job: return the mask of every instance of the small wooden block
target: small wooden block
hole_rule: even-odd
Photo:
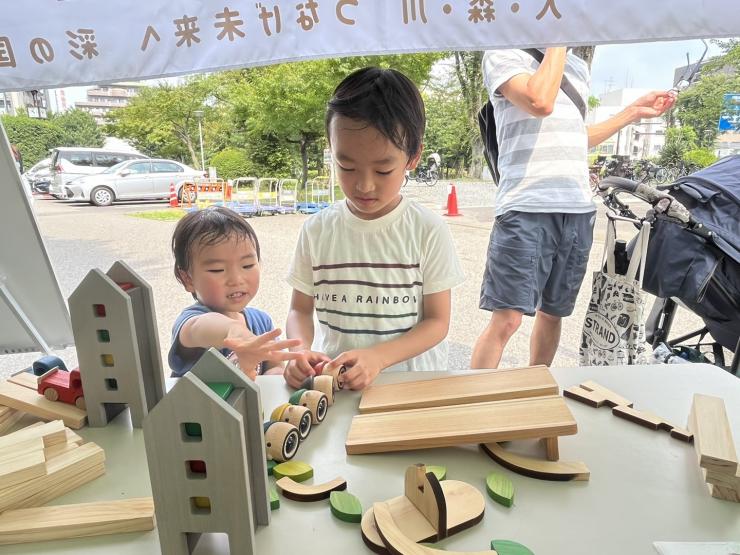
[[[709,484],[710,492],[713,498],[739,503],[740,501],[740,494],[733,489],[715,485],[713,484]]]
[[[608,406],[625,406],[632,407],[633,403],[625,398],[593,381],[589,380],[580,384],[581,387],[604,398]]]
[[[484,451],[495,461],[511,471],[534,478],[555,481],[588,481],[590,477],[590,472],[586,465],[580,462],[559,461],[555,462],[541,460],[509,452],[496,443],[481,444]]]
[[[332,514],[337,518],[343,521],[351,523],[360,523],[362,518],[362,507],[358,498],[349,492],[343,491],[332,491],[330,494],[330,505]]]
[[[35,451],[44,453],[44,440],[40,437],[33,437],[6,447],[0,451],[0,471],[2,473],[3,465],[12,460],[26,455]]]
[[[535,555],[531,550],[519,543],[508,540],[493,540],[491,543],[491,548],[495,550],[498,555]]]
[[[15,445],[31,439],[42,438],[44,443],[44,447],[49,447],[56,444],[66,443],[66,434],[64,425],[61,420],[57,420],[37,425],[32,425],[7,435],[0,437],[0,450],[13,449]]]
[[[447,509],[444,494],[440,484],[435,475],[427,471],[423,463],[407,467],[405,474],[404,494],[416,508],[428,521],[436,531],[438,540],[447,537]]]
[[[17,457],[5,461],[0,468],[0,490],[10,487],[17,484],[46,475],[45,459],[43,450],[37,450],[24,453]]]
[[[276,480],[279,480],[285,477],[289,478],[296,482],[302,482],[307,480],[313,476],[313,468],[309,465],[301,461],[292,460],[275,466],[272,473]]]
[[[27,388],[37,392],[39,377],[34,375],[32,372],[23,371],[10,376],[7,381]]]
[[[45,420],[54,420],[61,419],[69,427],[75,429],[81,428],[86,424],[87,413],[73,405],[60,402],[50,401],[43,396],[25,387],[10,382],[0,382],[0,404],[31,414]]]
[[[444,466],[430,465],[426,465],[426,472],[432,472],[440,482],[445,480],[447,476],[447,468]]]
[[[340,477],[323,484],[315,485],[306,485],[298,483],[288,477],[280,478],[276,483],[277,487],[285,497],[296,501],[307,502],[317,501],[329,498],[332,491],[336,491],[345,490],[347,486],[346,480]]]
[[[595,393],[584,389],[579,386],[572,386],[563,390],[563,396],[569,398],[573,399],[593,407],[598,408],[604,405],[606,399]]]
[[[102,475],[105,471],[104,462],[105,458],[103,450],[94,443],[87,443],[69,452],[65,453],[46,462],[46,472],[44,476],[0,490],[0,512],[10,509],[15,509],[40,506]]]
[[[740,493],[740,470],[738,470],[738,474],[734,476],[720,473],[713,471],[702,469],[703,471],[704,478],[707,483],[734,490]]]
[[[510,507],[513,505],[514,493],[514,489],[513,484],[509,478],[501,474],[495,473],[490,473],[486,479],[486,488],[489,495],[492,499],[503,506]]]
[[[269,492],[270,508],[271,510],[275,510],[279,509],[280,505],[280,501],[277,490],[274,486],[270,486]]]
[[[7,408],[8,412],[0,420],[0,436],[6,434],[16,423],[22,419],[25,414],[23,412]]]
[[[7,511],[0,515],[0,545],[4,545],[85,537],[154,530],[154,507],[152,497],[113,501],[109,501],[14,510]]]
[[[559,461],[559,451],[558,438],[556,437],[554,438],[543,438],[542,442],[545,444],[546,457],[548,461]]]
[[[738,468],[738,460],[734,444],[732,433],[727,416],[724,401],[720,398],[695,393],[689,418],[689,430],[694,433],[694,446],[698,456],[700,467],[728,475],[736,475]]]

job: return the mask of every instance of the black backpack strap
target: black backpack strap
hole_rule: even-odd
[[[574,104],[578,109],[584,121],[586,117],[586,107],[585,103],[573,84],[568,79],[565,75],[563,75],[560,88]],[[538,49],[523,49],[524,52],[528,54],[540,63],[541,63],[545,55]]]

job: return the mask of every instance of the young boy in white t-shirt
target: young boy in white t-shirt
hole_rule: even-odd
[[[303,226],[287,281],[294,288],[286,328],[288,338],[298,338],[305,347],[314,341],[314,311],[322,328],[321,352],[306,350],[285,369],[285,380],[297,388],[305,378],[315,374],[315,365],[325,362],[324,373],[345,365],[344,383],[347,388],[363,389],[385,368],[404,370],[447,370],[446,336],[449,328],[452,289],[465,279],[447,225],[439,216],[399,194],[407,171],[415,168],[421,155],[425,121],[424,105],[418,89],[406,76],[394,70],[370,67],[349,75],[336,89],[327,109],[326,127],[341,188],[347,198],[309,218]]]

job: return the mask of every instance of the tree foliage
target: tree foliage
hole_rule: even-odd
[[[51,117],[50,123],[61,129],[63,136],[60,144],[55,146],[67,146],[71,147],[78,146],[94,147],[98,148],[104,146],[105,138],[100,128],[97,124],[93,116],[84,110],[76,109],[72,109],[60,114],[56,114]]]

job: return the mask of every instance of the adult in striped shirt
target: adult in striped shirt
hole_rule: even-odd
[[[536,316],[530,343],[530,364],[551,364],[559,344],[562,318],[571,315],[585,273],[592,242],[595,209],[589,188],[587,151],[618,132],[622,128],[643,118],[658,117],[674,104],[675,96],[668,92],[652,92],[640,98],[612,118],[598,124],[587,126],[574,98],[584,107],[587,103],[590,76],[587,64],[564,47],[547,48],[540,64],[531,54],[521,50],[486,51],[482,63],[483,75],[494,110],[499,150],[498,166],[500,177],[495,206],[495,220],[489,243],[487,262],[481,290],[480,308],[492,312],[491,319],[475,344],[471,362],[472,368],[497,368],[507,342],[520,326],[522,315]],[[575,92],[569,97],[562,88],[564,76]]]
[[[423,101],[417,87],[403,74],[390,69],[366,68],[351,74],[338,86],[327,108],[326,126],[340,185],[347,198],[309,218],[303,225],[287,281],[294,288],[286,328],[288,338],[300,339],[303,346],[314,345],[314,315],[319,323],[321,337],[316,350],[306,350],[286,368],[285,380],[297,388],[319,362],[328,362],[323,372],[345,365],[348,369],[344,376],[345,387],[362,390],[383,370],[447,370],[447,337],[451,307],[451,289],[464,279],[448,227],[441,217],[399,194],[407,171],[415,168],[421,155],[425,121]]]

